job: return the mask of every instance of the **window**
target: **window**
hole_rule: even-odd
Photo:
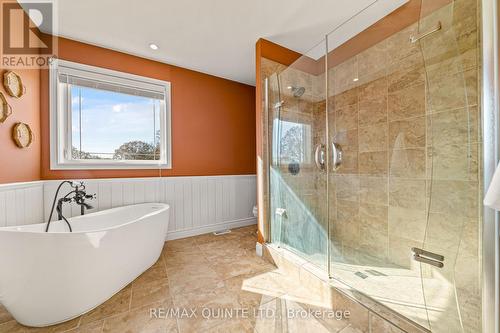
[[[291,163],[311,163],[311,125],[303,123],[274,119],[273,132],[274,130],[274,145],[275,152],[273,155],[275,158],[274,164],[282,163],[286,164]]]
[[[51,169],[117,169],[126,168],[147,169],[171,167],[170,91],[170,83],[120,72],[55,59],[51,64],[50,82],[51,126]]]

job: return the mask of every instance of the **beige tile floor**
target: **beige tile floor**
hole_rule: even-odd
[[[317,304],[325,303],[324,296],[300,284],[268,262],[255,255],[256,226],[235,229],[229,234],[218,236],[209,234],[167,242],[158,261],[134,281],[106,302],[90,312],[68,322],[45,328],[28,328],[17,323],[4,308],[0,308],[0,332],[164,332],[255,332],[259,333],[276,332],[359,332],[342,319],[333,319],[323,315],[318,316],[304,315],[308,309],[320,309]],[[161,315],[159,319],[151,315],[151,310],[156,311],[172,309],[180,309],[179,315]],[[184,315],[195,311],[196,317],[181,316],[183,307],[187,309]]]

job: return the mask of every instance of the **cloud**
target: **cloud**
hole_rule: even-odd
[[[122,111],[126,108],[126,104],[116,104],[112,106],[112,111],[116,113],[118,113]]]

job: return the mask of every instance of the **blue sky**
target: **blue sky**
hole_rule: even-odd
[[[81,91],[82,113],[81,131],[82,135],[82,150],[86,152],[99,153],[113,153],[121,144],[129,141],[138,140],[152,143],[154,139],[154,134],[159,128],[159,114],[158,102],[156,102],[156,128],[153,114],[153,99],[142,97],[73,86],[72,91],[72,105],[73,119],[72,128],[73,146],[79,148],[79,91]]]

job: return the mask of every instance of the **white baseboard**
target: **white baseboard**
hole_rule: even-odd
[[[208,233],[226,229],[232,229],[257,224],[257,219],[254,217],[248,218],[209,225],[196,228],[192,229],[169,232],[167,235],[166,240],[173,240],[195,236]]]

